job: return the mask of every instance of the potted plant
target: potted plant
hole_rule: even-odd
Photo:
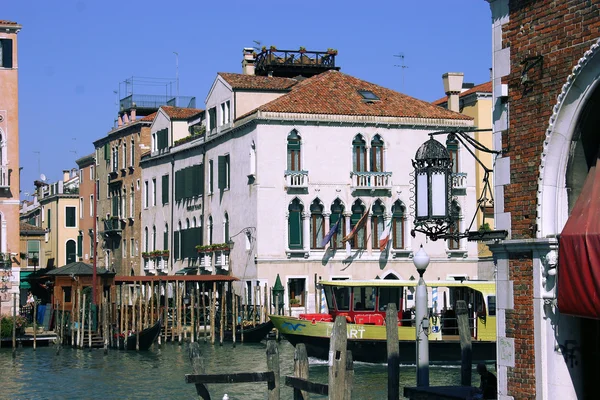
[[[337,55],[338,53],[337,49],[329,48],[328,47],[327,52],[328,54],[333,55]]]
[[[300,305],[300,300],[296,298],[291,298],[289,301],[291,307],[299,307]]]
[[[146,259],[150,257],[150,253],[148,252],[142,252],[142,257]]]
[[[272,51],[277,51],[277,50],[276,46],[272,45],[270,47],[271,52]]]
[[[164,258],[168,258],[170,254],[170,251],[166,249],[164,250],[162,250],[161,255]]]
[[[304,46],[300,46],[299,51],[299,52],[303,54],[304,53],[306,53],[306,48]]]

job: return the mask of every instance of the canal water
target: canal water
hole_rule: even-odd
[[[55,347],[43,347],[34,352],[32,348],[19,348],[14,359],[11,349],[0,348],[0,399],[198,399],[194,385],[185,383],[184,375],[192,373],[188,355],[188,345],[169,344],[160,349],[155,347],[150,351],[137,353],[112,350],[106,356],[101,349],[77,350],[64,347],[57,356]],[[266,371],[266,344],[239,344],[234,348],[230,342],[222,346],[206,344],[201,340],[200,345],[205,373],[257,372]],[[353,399],[385,399],[387,391],[387,372],[385,364],[354,363],[355,375]],[[266,382],[234,385],[218,384],[208,385],[213,400],[221,400],[226,392],[230,399],[251,400],[266,399],[267,393]],[[460,383],[460,367],[435,367],[430,368],[430,385],[454,385]],[[292,375],[294,347],[283,339],[278,345],[280,360],[281,376]],[[309,376],[312,381],[327,383],[327,364],[320,360],[310,359]],[[416,386],[415,366],[403,366],[400,372],[400,386]],[[282,385],[281,399],[292,399],[292,390]],[[478,375],[473,371],[473,383],[478,386]],[[325,397],[310,395],[316,399]]]

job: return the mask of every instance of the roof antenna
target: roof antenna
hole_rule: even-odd
[[[396,57],[400,58],[401,62],[400,66],[396,64],[393,66],[397,67],[399,67],[403,70],[401,70],[402,76],[402,92],[404,93],[405,88],[404,85],[404,70],[409,67],[407,66],[406,66],[404,62],[405,58],[404,53],[399,53],[393,56]]]
[[[258,52],[262,51],[261,50],[261,46],[262,42],[258,40],[253,40],[253,42],[257,45],[252,47]]]

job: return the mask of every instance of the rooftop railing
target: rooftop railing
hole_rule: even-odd
[[[275,71],[281,71],[276,75],[287,76],[292,76],[300,70],[305,69],[312,70],[318,73],[317,71],[332,69],[340,69],[335,64],[335,57],[338,51],[324,51],[288,50],[280,50],[272,48],[263,51],[256,56],[255,69],[257,75],[266,75],[270,72]],[[287,74],[283,71],[288,71],[291,73]]]
[[[120,109],[123,110],[134,108],[144,108],[157,109],[161,106],[165,105],[170,106],[174,106],[186,108],[196,108],[196,101],[195,97],[183,96],[176,97],[164,95],[155,95],[133,94],[120,100]]]

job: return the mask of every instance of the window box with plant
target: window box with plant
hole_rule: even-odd
[[[204,254],[213,252],[212,251],[212,245],[197,245],[196,248],[199,254]]]
[[[161,257],[164,258],[168,258],[170,254],[170,251],[166,249],[161,251]]]
[[[142,252],[142,254],[141,254],[144,259],[146,259],[150,258],[151,255],[150,252]]]
[[[301,307],[301,303],[299,299],[295,298],[291,298],[289,301],[291,307]]]
[[[338,54],[338,50],[337,49],[329,48],[327,50],[327,54],[333,55],[337,55]]]

